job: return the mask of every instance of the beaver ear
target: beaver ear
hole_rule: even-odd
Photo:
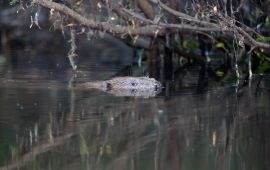
[[[149,78],[149,73],[145,73],[143,77],[144,78]]]

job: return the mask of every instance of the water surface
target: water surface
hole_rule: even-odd
[[[44,52],[31,54],[24,51],[10,51],[11,64],[0,66],[0,81],[0,169],[58,169],[130,170],[174,170],[183,169],[187,170],[208,169],[232,169],[269,169],[270,143],[269,127],[270,120],[269,77],[265,77],[259,86],[255,82],[238,90],[229,83],[221,86],[218,82],[213,86],[202,91],[197,90],[197,84],[198,75],[189,74],[188,78],[182,77],[180,81],[161,81],[165,87],[162,92],[155,97],[144,98],[138,97],[122,97],[92,89],[74,89],[69,87],[76,81],[104,80],[118,74],[122,70],[116,65],[109,64],[104,65],[82,59],[78,72],[72,71],[65,57],[66,51],[56,53]],[[103,55],[111,55],[104,47]],[[125,55],[132,58],[129,52]],[[24,59],[17,56],[24,55]],[[118,52],[113,52],[116,56]],[[125,54],[121,53],[121,57]]]
[[[1,136],[0,147],[0,161],[1,169],[162,169],[267,169],[269,152],[269,92],[261,88],[258,90],[253,84],[249,87],[245,87],[241,92],[237,94],[234,87],[221,87],[201,93],[177,93],[166,97],[164,92],[153,98],[119,97],[96,90],[73,90],[68,87],[68,82],[46,77],[42,72],[38,79],[26,74],[24,79],[12,79],[21,82],[13,84],[11,80],[4,82],[0,88],[0,106],[1,110],[0,125]],[[261,86],[268,84],[264,81]]]

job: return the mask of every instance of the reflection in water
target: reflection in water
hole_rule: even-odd
[[[170,97],[161,96],[149,99],[112,96],[102,92],[93,90],[79,91],[55,85],[50,88],[0,87],[0,106],[1,110],[0,125],[1,136],[0,145],[0,159],[1,169],[97,169],[153,169],[158,170],[171,169],[266,169],[270,166],[268,161],[269,153],[269,135],[268,131],[270,123],[269,110],[269,93],[265,91],[256,93],[253,85],[244,88],[241,94],[236,94],[234,88],[221,88],[201,94],[180,94]],[[266,85],[264,81],[261,85]]]
[[[66,57],[69,44],[64,40],[62,35],[56,37],[50,33],[35,31],[31,30],[30,38],[33,46],[23,42],[21,47],[15,50],[13,45],[0,49],[2,58],[6,59],[0,66],[0,169],[35,169],[67,170],[71,169],[118,170],[139,170],[218,169],[269,169],[270,143],[270,137],[268,131],[270,125],[269,108],[269,78],[263,79],[257,92],[256,84],[249,87],[242,87],[237,95],[234,87],[212,89],[218,82],[210,82],[207,76],[204,65],[200,67],[200,74],[198,78],[198,70],[179,69],[173,73],[170,56],[164,57],[164,67],[153,62],[148,62],[149,75],[160,79],[166,87],[157,97],[149,98],[125,97],[133,91],[120,92],[124,97],[113,96],[119,92],[115,91],[113,95],[97,90],[68,88],[71,83],[70,79],[74,74],[70,69],[70,65]],[[133,71],[122,69],[133,62],[135,51],[112,37],[101,39],[95,39],[89,42],[78,38],[78,70],[73,78],[75,82],[86,82],[96,80],[106,80],[116,75],[121,76],[125,75],[140,76],[144,75],[145,68],[141,67]],[[151,56],[158,57],[158,50],[153,50]]]

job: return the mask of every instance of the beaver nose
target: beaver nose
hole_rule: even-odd
[[[155,91],[158,91],[159,87],[156,83],[155,86]]]
[[[106,91],[108,91],[112,90],[112,84],[110,83],[106,83]]]
[[[154,90],[157,91],[159,91],[163,88],[161,83],[160,82],[156,82],[154,86]]]

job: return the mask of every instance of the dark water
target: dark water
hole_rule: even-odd
[[[270,140],[269,129],[269,92],[260,92],[256,96],[252,88],[246,88],[240,96],[236,96],[234,88],[222,88],[201,94],[179,94],[169,97],[159,96],[147,99],[141,98],[114,97],[103,92],[89,90],[85,91],[73,91],[59,84],[49,88],[36,84],[38,86],[26,87],[0,87],[0,105],[1,109],[0,128],[0,159],[1,169],[269,169],[269,144]]]
[[[196,93],[196,84],[184,81],[185,87],[170,81],[170,85],[177,88],[164,89],[162,93],[155,97],[150,98],[128,97],[119,97],[96,90],[75,90],[69,87],[69,83],[73,80],[87,81],[97,79],[105,79],[114,75],[120,70],[116,67],[95,65],[90,66],[83,61],[80,65],[80,70],[75,75],[71,70],[67,61],[56,61],[52,58],[50,62],[38,62],[29,56],[21,62],[18,56],[16,63],[9,66],[1,66],[0,105],[0,169],[68,169],[88,169],[101,170],[106,169],[125,170],[173,170],[222,169],[226,170],[243,169],[269,169],[270,143],[270,98],[268,89],[269,83],[268,77],[264,78],[259,87],[253,82],[236,93],[235,87],[231,85],[217,86],[201,93]],[[47,57],[51,54],[42,52]],[[19,54],[11,52],[11,56]],[[110,52],[103,51],[107,56]]]

